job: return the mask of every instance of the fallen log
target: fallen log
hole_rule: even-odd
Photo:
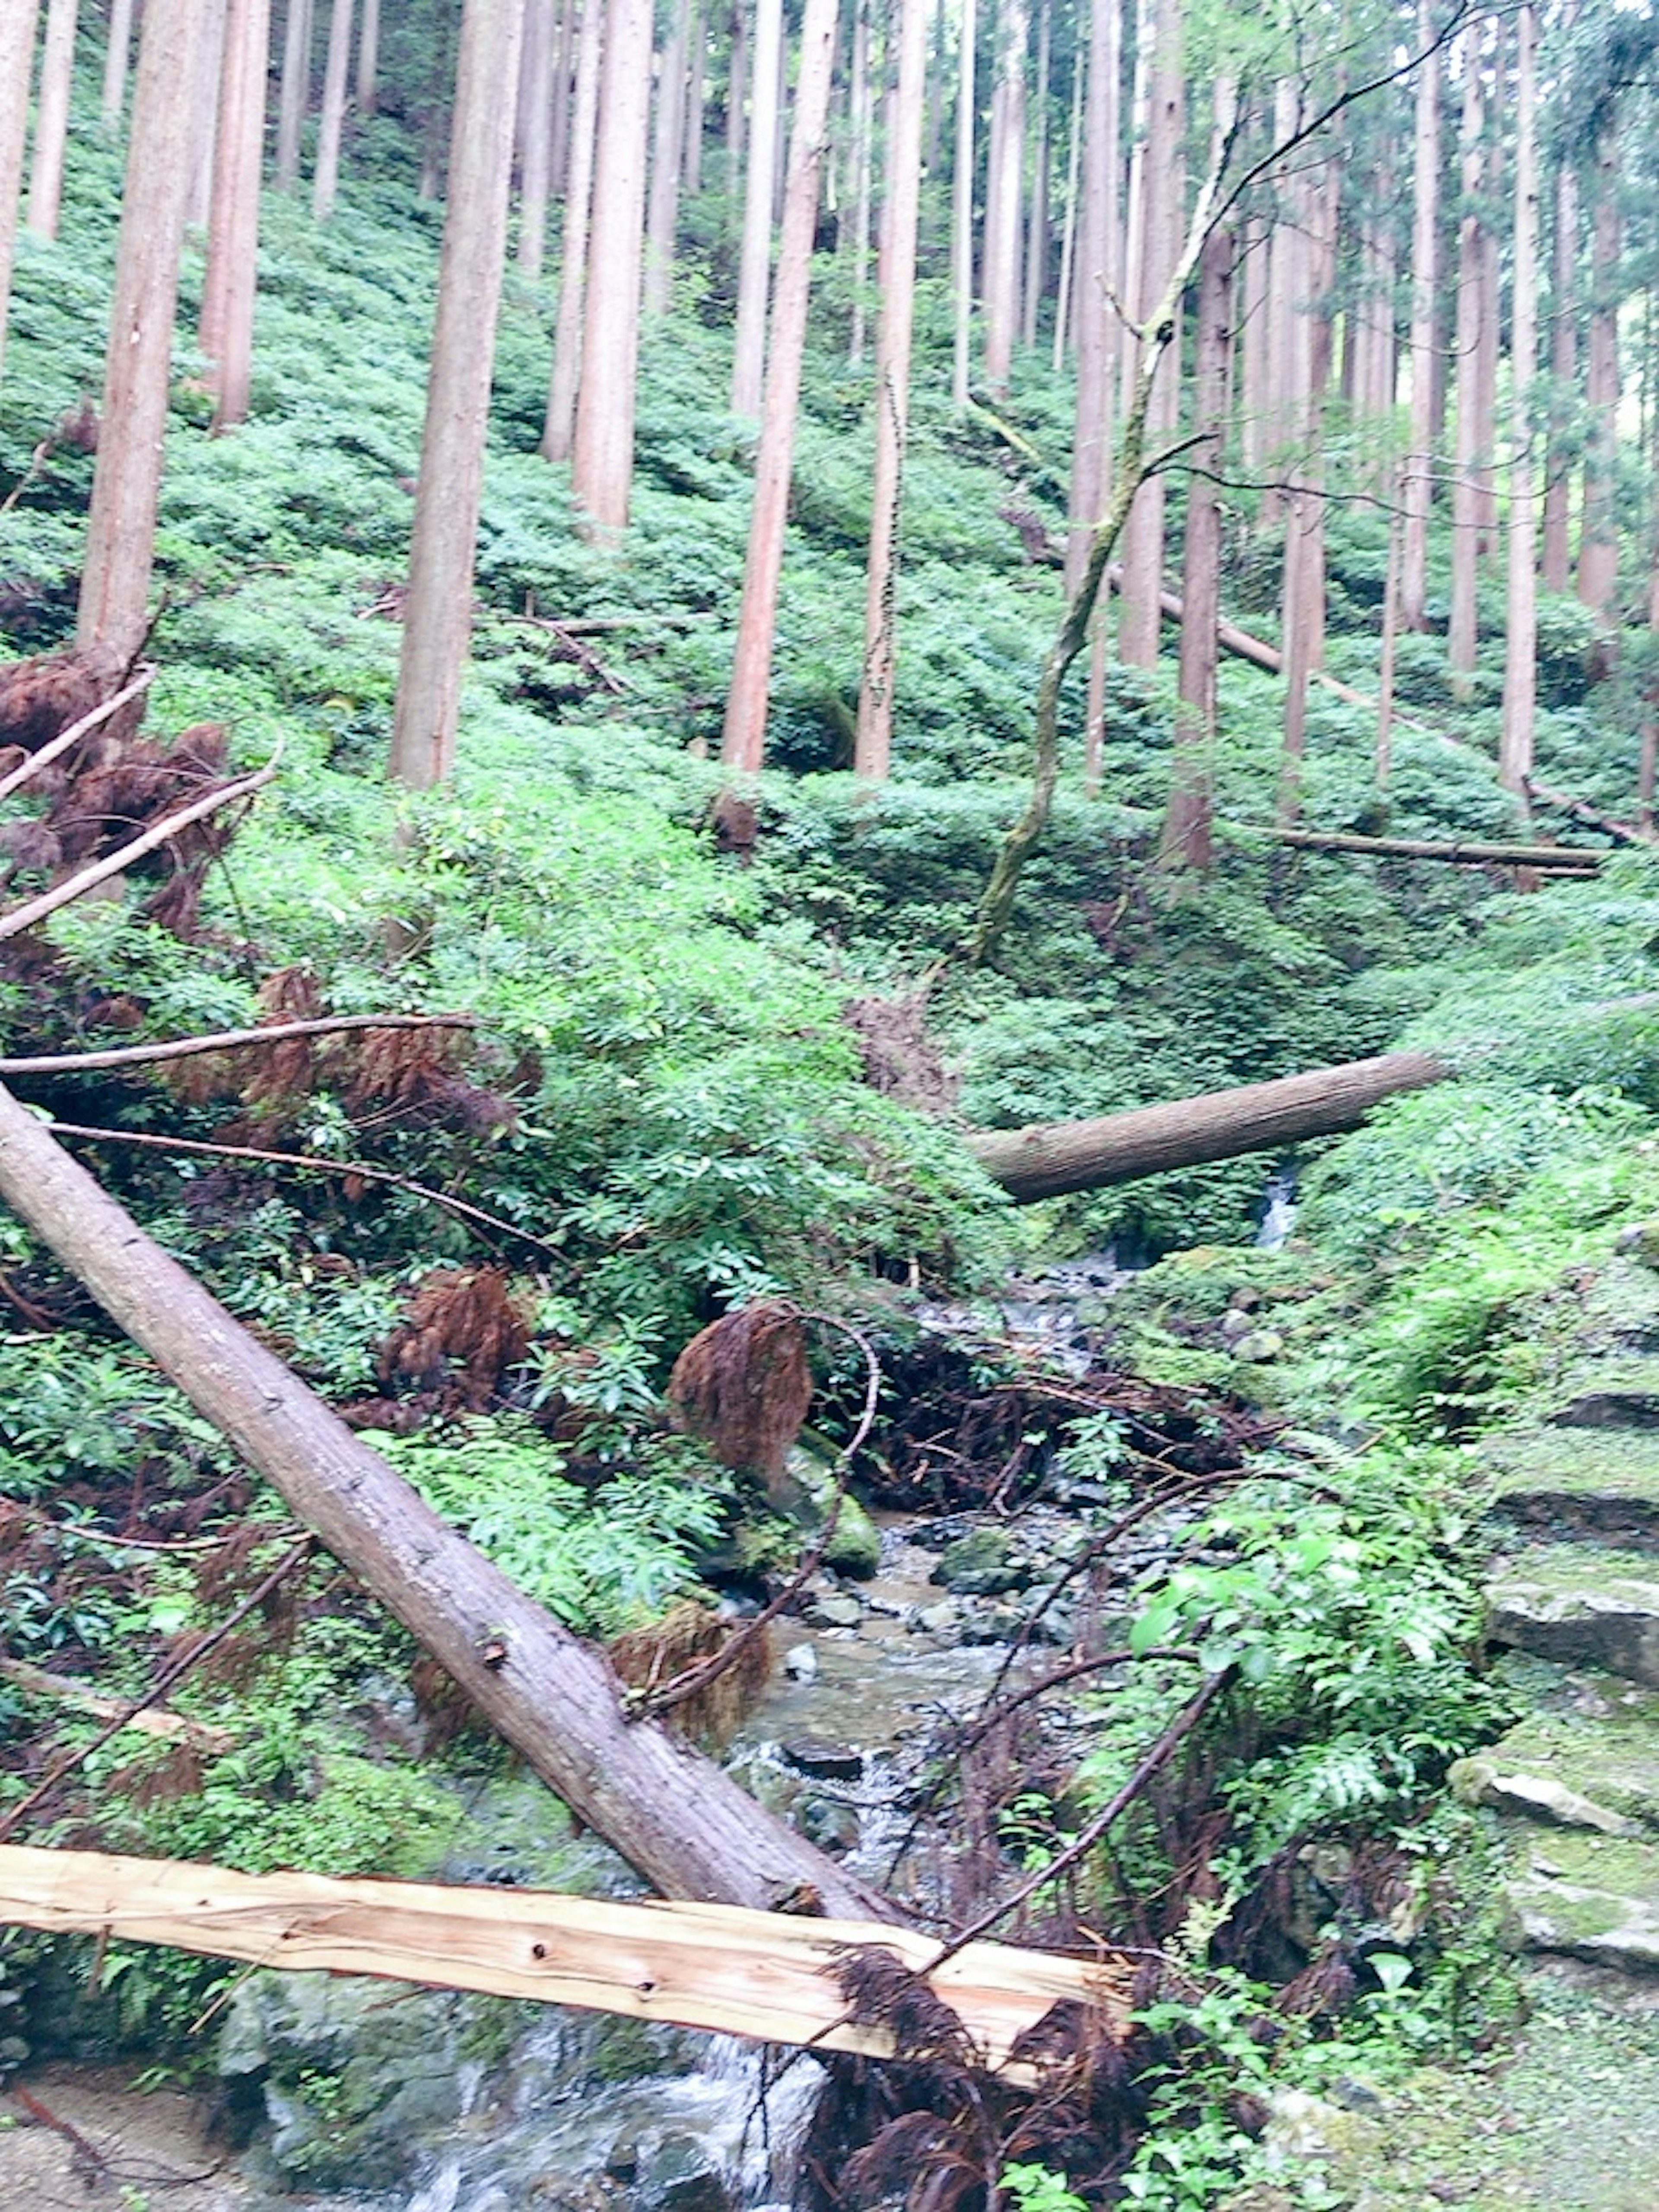
[[[876,1948],[921,1978],[956,2016],[986,2068],[1018,2086],[1036,2086],[1036,2069],[1011,2057],[1014,2045],[1057,2004],[1086,2007],[1115,2038],[1125,2033],[1134,1970],[1129,1962],[1086,1961],[975,1941],[941,1962],[933,1939],[881,1923],[793,1917],[706,1904],[592,1899],[542,1891],[444,1886],[287,1872],[252,1876],[209,1865],[27,1847],[0,1847],[0,1921],[56,1933],[93,1933],[279,1968],[353,1973],[545,2002],[794,2045],[886,2057],[900,2055],[890,2027],[860,2018],[842,1982],[848,1964]]]
[[[0,1086],[0,1195],[109,1314],[277,1490],[299,1519],[414,1635],[552,1789],[653,1885],[667,1894],[766,1909],[808,1894],[840,1918],[896,1918],[897,1909],[754,1802],[719,1767],[651,1722],[629,1723],[607,1659],[554,1621],[428,1506],[417,1493],[142,1231],[118,1203],[65,1152],[31,1111]]]
[[[1273,827],[1263,824],[1240,824],[1237,827],[1280,844],[1301,849],[1422,860],[1462,865],[1494,865],[1559,872],[1595,872],[1606,855],[1593,849],[1460,840],[1440,842]]]
[[[210,1755],[221,1755],[233,1748],[237,1740],[232,1731],[154,1707],[135,1709],[88,1685],[13,1657],[0,1656],[0,1677],[31,1696],[42,1698],[161,1740],[182,1743]]]
[[[1400,1052],[1098,1118],[970,1134],[968,1142],[981,1164],[1019,1203],[1109,1185],[1176,1169],[1284,1148],[1303,1139],[1352,1129],[1383,1099],[1446,1079],[1455,1072],[1449,1061],[1424,1052]]]

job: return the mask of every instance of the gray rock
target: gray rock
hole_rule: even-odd
[[[1029,1578],[1029,1571],[1012,1560],[1012,1539],[1005,1530],[989,1526],[978,1528],[945,1547],[930,1580],[959,1595],[996,1595],[1021,1588]]]
[[[827,1628],[855,1628],[863,1618],[863,1608],[860,1601],[850,1594],[826,1593],[814,1597],[807,1608],[807,1620],[814,1626]]]
[[[1659,1571],[1639,1559],[1564,1547],[1540,1548],[1525,1555],[1487,1586],[1487,1640],[1565,1664],[1599,1668],[1650,1686],[1659,1686]]]
[[[1285,1350],[1285,1340],[1279,1333],[1270,1328],[1251,1329],[1232,1346],[1234,1358],[1249,1363],[1266,1363],[1277,1358]]]
[[[1252,1332],[1255,1323],[1249,1313],[1237,1307],[1232,1307],[1223,1316],[1220,1326],[1222,1336],[1230,1343],[1236,1344]]]
[[[856,1747],[809,1735],[790,1739],[782,1747],[785,1759],[799,1772],[823,1778],[858,1779],[863,1772],[863,1753]]]
[[[940,1636],[950,1634],[960,1626],[961,1608],[954,1599],[947,1597],[935,1604],[918,1609],[914,1617],[914,1626],[919,1632],[931,1635]]]
[[[715,2157],[705,2145],[690,2135],[666,2135],[645,2159],[637,2176],[634,2202],[638,2212],[731,2212],[732,2197]]]
[[[816,1679],[818,1670],[817,1653],[811,1644],[802,1644],[792,1647],[785,1653],[782,1662],[783,1672],[792,1680],[809,1684]]]
[[[1561,1826],[1592,1829],[1609,1836],[1639,1833],[1638,1824],[1596,1803],[1551,1775],[1504,1770],[1495,1759],[1477,1756],[1455,1762],[1447,1776],[1454,1792],[1466,1802],[1481,1803]]]

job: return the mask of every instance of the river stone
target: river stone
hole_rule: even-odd
[[[863,1618],[863,1608],[860,1601],[852,1595],[831,1591],[815,1595],[808,1605],[806,1617],[811,1625],[825,1628],[856,1628]]]
[[[715,2156],[706,2145],[688,2134],[666,2135],[643,2159],[635,2182],[632,2202],[637,2212],[731,2212],[732,2197]]]
[[[935,1636],[947,1635],[957,1629],[961,1622],[962,1608],[953,1598],[947,1597],[934,1604],[918,1609],[914,1617],[914,1626],[919,1632]]]
[[[863,1755],[857,1748],[813,1736],[804,1736],[790,1739],[782,1747],[785,1758],[799,1772],[823,1778],[858,1779],[863,1773]]]
[[[1233,1356],[1237,1360],[1255,1364],[1269,1362],[1279,1357],[1285,1350],[1285,1338],[1278,1332],[1270,1328],[1252,1329],[1239,1338],[1231,1346]]]
[[[836,1571],[858,1580],[869,1580],[880,1571],[881,1536],[867,1511],[849,1492],[842,1496],[836,1528],[823,1554],[823,1565]],[[789,1454],[785,1466],[810,1508],[801,1515],[810,1534],[823,1525],[835,1493],[836,1479],[829,1466],[817,1455],[797,1445]]]
[[[1553,1776],[1505,1767],[1492,1758],[1478,1756],[1455,1762],[1447,1777],[1455,1794],[1464,1802],[1490,1805],[1498,1810],[1534,1818],[1561,1826],[1592,1829],[1611,1836],[1637,1833],[1637,1824],[1576,1791]]]
[[[1572,1547],[1540,1547],[1526,1553],[1487,1585],[1486,1640],[1566,1664],[1599,1668],[1650,1686],[1659,1686],[1659,1571],[1641,1557]]]
[[[802,1644],[792,1647],[785,1653],[781,1662],[783,1672],[792,1680],[806,1684],[815,1681],[818,1669],[817,1650],[809,1644]]]
[[[1644,1976],[1659,1972],[1659,1849],[1650,1844],[1560,1829],[1535,1842],[1522,1839],[1504,1890],[1521,1942],[1527,1949],[1570,1957]]]
[[[1645,1430],[1606,1430],[1587,1432],[1536,1425],[1500,1433],[1483,1442],[1478,1457],[1492,1477],[1494,1510],[1506,1518],[1548,1533],[1591,1534],[1646,1549],[1659,1549],[1659,1434]]]
[[[1006,1530],[985,1525],[946,1547],[929,1578],[933,1583],[960,1595],[996,1595],[1019,1589],[1028,1578],[1025,1571],[1011,1559],[1012,1540]]]

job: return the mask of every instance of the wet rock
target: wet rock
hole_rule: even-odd
[[[823,1778],[856,1779],[862,1776],[864,1754],[855,1747],[808,1735],[792,1739],[782,1746],[784,1758],[799,1772]]]
[[[1012,1539],[1006,1530],[989,1526],[979,1528],[945,1547],[930,1580],[957,1595],[989,1596],[1023,1588],[1030,1574],[1012,1559]]]
[[[793,1647],[784,1654],[782,1663],[783,1673],[792,1680],[803,1683],[811,1683],[816,1678],[819,1668],[817,1652],[811,1644],[803,1644]]]
[[[914,1626],[918,1632],[936,1637],[950,1635],[960,1626],[963,1611],[954,1599],[947,1597],[935,1604],[918,1609],[914,1617]]]
[[[837,1799],[809,1794],[798,1804],[793,1823],[808,1841],[835,1856],[842,1856],[854,1848],[860,1838],[860,1823],[856,1808]]]
[[[1279,1333],[1270,1328],[1251,1329],[1239,1339],[1232,1346],[1234,1358],[1249,1363],[1266,1363],[1279,1358],[1285,1349],[1285,1340]]]
[[[995,1644],[1011,1642],[1018,1635],[1024,1624],[1025,1614],[1018,1606],[1003,1605],[975,1607],[966,1614],[960,1632],[960,1641],[966,1645]]]
[[[849,1493],[842,1495],[835,1528],[823,1555],[823,1564],[835,1572],[866,1581],[878,1573],[881,1561],[881,1537],[867,1510]],[[810,1534],[821,1528],[836,1495],[836,1476],[828,1464],[815,1454],[798,1446],[787,1455],[787,1470],[804,1503],[802,1516]]]
[[[731,2212],[732,2198],[717,2160],[706,2145],[688,2135],[666,2135],[644,2160],[638,2172],[633,2202],[638,2212]]]
[[[1620,1835],[1636,1832],[1636,1823],[1575,1791],[1554,1776],[1504,1769],[1495,1759],[1476,1757],[1456,1761],[1447,1777],[1455,1794],[1466,1802],[1488,1804],[1498,1809],[1564,1826],[1593,1829],[1606,1834]]]
[[[826,1628],[856,1628],[863,1618],[863,1608],[860,1601],[850,1594],[827,1592],[813,1597],[807,1608],[806,1618],[812,1626]]]
[[[1255,1325],[1249,1312],[1233,1306],[1223,1316],[1219,1326],[1224,1340],[1235,1345],[1253,1332]]]
[[[1650,1686],[1659,1686],[1659,1567],[1638,1557],[1565,1547],[1540,1547],[1524,1555],[1487,1586],[1487,1640],[1572,1666],[1595,1668]]]
[[[612,2146],[605,2159],[604,2170],[608,2176],[626,2182],[631,2181],[637,2176],[641,2156],[638,2143],[630,2138],[623,2138]]]
[[[1632,1974],[1650,1975],[1659,1971],[1659,1850],[1649,1844],[1569,1830],[1553,1831],[1546,1850],[1522,1839],[1504,1889],[1522,1944],[1528,1949],[1565,1955]]]

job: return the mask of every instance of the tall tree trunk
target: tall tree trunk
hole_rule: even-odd
[[[1305,368],[1301,310],[1306,289],[1306,257],[1296,209],[1294,179],[1282,178],[1278,184],[1275,210],[1265,244],[1262,374],[1258,391],[1262,410],[1261,447],[1268,477],[1257,506],[1257,526],[1265,535],[1286,515],[1290,501],[1291,450],[1299,428],[1299,404]],[[1296,80],[1282,78],[1275,89],[1273,134],[1276,144],[1290,143],[1301,122],[1300,87]]]
[[[1298,816],[1310,681],[1324,659],[1326,578],[1323,446],[1324,413],[1332,351],[1331,300],[1336,269],[1339,173],[1334,159],[1298,179],[1302,313],[1297,346],[1298,456],[1286,520],[1284,652],[1286,692],[1278,817],[1282,825],[1293,823]]]
[[[1577,175],[1569,161],[1562,159],[1556,177],[1551,308],[1551,429],[1543,507],[1542,582],[1550,592],[1565,593],[1571,582],[1570,517],[1572,469],[1565,436],[1565,396],[1572,390],[1577,373],[1577,288],[1579,217]]]
[[[806,0],[785,205],[773,300],[763,422],[733,672],[726,712],[722,757],[728,768],[744,775],[759,771],[764,755],[770,671],[807,316],[811,260],[834,55],[837,0]]]
[[[515,254],[516,265],[526,281],[539,279],[544,262],[548,209],[554,151],[553,121],[557,73],[557,49],[563,13],[555,0],[526,0],[521,71],[519,221]]]
[[[523,0],[464,0],[453,117],[447,193],[390,764],[393,779],[421,790],[447,781],[453,773],[461,685],[471,636],[473,574],[497,313],[503,272],[523,13]]]
[[[313,178],[313,216],[319,224],[330,220],[337,195],[340,158],[347,99],[351,51],[353,0],[332,0]]]
[[[1267,461],[1269,386],[1267,381],[1269,234],[1262,218],[1252,216],[1245,220],[1242,255],[1243,311],[1239,325],[1236,412],[1241,464],[1247,481],[1255,483],[1261,479]]]
[[[866,301],[873,181],[873,96],[870,24],[870,0],[855,0],[849,92],[854,181],[853,219],[850,236],[852,302],[847,366],[856,368],[862,364],[866,343]],[[974,0],[963,0],[970,10]]]
[[[708,26],[702,0],[693,0],[690,30],[688,41],[689,61],[683,152],[683,191],[688,198],[696,198],[701,192],[708,65]]]
[[[627,526],[632,478],[653,15],[651,0],[610,0],[596,146],[580,375],[572,451],[572,492],[586,516],[586,531],[599,540],[616,539]]]
[[[663,1893],[767,1908],[809,1887],[831,1915],[895,1919],[895,1909],[749,1798],[724,1771],[675,1740],[657,1723],[627,1719],[609,1663],[529,1601],[146,1235],[9,1092],[0,1091],[0,1194],[127,1334],[143,1347],[374,1597],[398,1619],[561,1796]],[[146,0],[146,15],[165,12],[167,0]],[[510,155],[511,101],[502,134]]]
[[[1578,598],[1606,621],[1612,621],[1619,562],[1615,497],[1619,402],[1618,315],[1622,228],[1618,203],[1619,156],[1615,127],[1609,124],[1596,150],[1596,195],[1592,235],[1591,291],[1585,398],[1590,428],[1585,454],[1577,580]]]
[[[133,0],[112,0],[102,86],[101,109],[102,127],[108,135],[118,133],[125,106],[133,17]]]
[[[1414,133],[1411,336],[1412,373],[1408,460],[1401,479],[1404,514],[1401,559],[1401,622],[1404,629],[1419,632],[1426,627],[1427,562],[1435,409],[1436,310],[1439,164],[1438,100],[1440,70],[1437,52],[1426,52],[1419,65]],[[1419,37],[1425,49],[1434,35],[1427,0],[1419,0]]]
[[[1200,264],[1194,406],[1195,438],[1188,496],[1172,787],[1161,843],[1160,866],[1208,871],[1212,860],[1211,827],[1217,696],[1218,627],[1220,612],[1220,489],[1231,320],[1235,240],[1231,229],[1220,225],[1206,241]]]
[[[781,0],[756,0],[751,97],[744,217],[734,342],[732,412],[744,421],[759,416],[763,387],[766,313],[772,244],[774,172],[779,124],[777,90],[781,45]]]
[[[375,113],[378,104],[380,0],[362,0],[356,74],[356,100],[359,114],[366,118]]]
[[[872,477],[872,519],[867,574],[865,645],[855,742],[854,769],[865,779],[884,780],[890,763],[896,668],[900,499],[908,414],[927,34],[927,0],[899,0],[899,61],[896,94],[887,149],[886,187],[875,364],[876,446]]]
[[[287,0],[274,181],[278,190],[291,192],[297,188],[304,122],[309,104],[311,52],[313,40],[313,0]]]
[[[1035,118],[1032,134],[1032,174],[1025,258],[1022,339],[1028,350],[1036,348],[1041,301],[1047,289],[1049,253],[1049,104],[1052,0],[1041,0],[1035,96]]]
[[[684,125],[688,0],[678,0],[673,28],[665,46],[658,93],[646,234],[646,264],[643,303],[647,314],[662,314],[669,305],[678,223],[681,176],[681,138]]]
[[[726,116],[726,195],[729,207],[736,207],[741,182],[744,130],[744,109],[747,94],[746,13],[744,0],[732,0]]]
[[[1476,479],[1483,428],[1479,393],[1486,254],[1485,226],[1479,211],[1486,162],[1485,98],[1478,25],[1462,33],[1463,91],[1460,153],[1460,178],[1462,204],[1459,222],[1455,319],[1456,417],[1452,495],[1451,586],[1448,653],[1453,697],[1465,705],[1473,698],[1478,644],[1477,592],[1480,490]]]
[[[58,236],[65,161],[79,0],[48,0],[45,40],[42,47],[27,213],[27,228],[36,235],[49,240]]]
[[[1499,763],[1500,781],[1511,790],[1523,793],[1532,765],[1535,716],[1537,489],[1531,416],[1532,388],[1536,372],[1538,190],[1535,102],[1535,11],[1528,3],[1516,16],[1514,240],[1512,247],[1513,290],[1510,379],[1511,456],[1509,474],[1508,579],[1505,668]]]
[[[1057,375],[1062,372],[1066,348],[1073,343],[1074,285],[1078,225],[1084,89],[1086,72],[1084,57],[1080,51],[1074,58],[1070,120],[1068,131],[1065,192],[1053,349],[1053,372]]]
[[[606,21],[605,0],[584,0],[573,91],[568,179],[563,214],[560,289],[549,398],[540,450],[550,461],[567,461],[572,452],[582,350],[583,311],[587,276],[599,89]]]
[[[1135,313],[1144,327],[1163,297],[1180,253],[1185,222],[1184,116],[1181,0],[1157,0],[1153,11],[1147,136],[1144,168],[1143,258]],[[1128,666],[1155,666],[1160,641],[1166,480],[1159,471],[1146,477],[1136,492],[1124,529],[1122,605],[1118,637],[1119,655]],[[1146,423],[1148,435],[1159,439],[1175,426],[1179,402],[1178,341],[1152,383]]]
[[[198,339],[216,403],[214,432],[226,431],[246,420],[250,399],[261,177],[268,80],[271,0],[229,0],[223,48],[215,174]]]
[[[562,198],[568,188],[574,58],[580,31],[580,0],[552,0],[556,25],[548,96],[548,191],[550,198]]]
[[[975,0],[962,0],[957,82],[957,124],[952,197],[951,262],[953,314],[952,399],[957,410],[966,410],[970,397],[971,335],[973,298],[973,219],[975,156]]]
[[[1025,121],[1025,71],[1029,31],[1028,0],[999,0],[997,70],[989,148],[983,252],[984,365],[988,384],[996,392],[1007,391],[1019,307],[1021,189]]]
[[[186,204],[186,230],[204,230],[210,222],[220,118],[219,104],[228,0],[211,0],[202,46],[194,59],[195,94],[192,108],[195,119],[191,156],[191,185]]]
[[[122,207],[97,453],[78,607],[76,642],[136,651],[146,629],[168,398],[179,266],[188,193],[194,60],[206,32],[210,0],[147,0],[140,45]]]
[[[40,0],[0,0],[0,373],[3,368],[16,237],[21,211],[21,196]]]
[[[1390,511],[1379,659],[1375,751],[1375,782],[1379,791],[1386,790],[1391,775],[1392,732],[1399,617],[1400,580],[1403,532],[1402,503],[1395,478],[1394,500]]]

